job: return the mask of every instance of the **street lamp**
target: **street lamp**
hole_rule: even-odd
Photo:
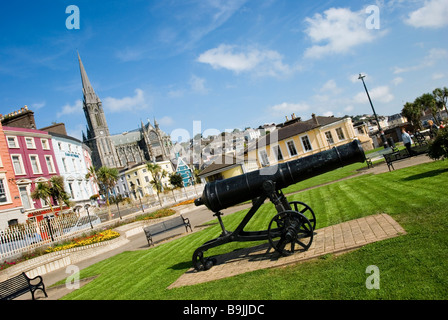
[[[93,224],[92,226],[91,220],[88,209],[90,206],[89,204],[85,204],[84,208],[86,209],[89,220],[89,221],[91,228],[92,230],[93,228]]]
[[[363,83],[364,87],[368,97],[370,104],[376,120],[377,121],[378,129],[380,132],[381,139],[383,142],[383,144],[384,148],[388,148],[388,144],[386,139],[385,138],[384,133],[381,127],[376,113],[373,105],[369,94],[366,86],[364,80],[365,75],[362,75],[360,72],[358,79],[361,79]]]

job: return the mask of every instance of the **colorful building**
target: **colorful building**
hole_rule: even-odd
[[[94,194],[98,194],[98,188],[94,188],[94,183],[88,178],[85,177],[88,172],[88,167],[86,163],[86,157],[89,164],[91,165],[92,161],[89,161],[89,156],[81,141],[73,137],[58,133],[50,132],[52,139],[52,143],[58,168],[59,168],[60,174],[64,179],[64,189],[70,195],[70,200],[74,202],[78,205],[90,204],[90,197]]]
[[[259,168],[265,167],[293,160],[326,150],[348,143],[355,139],[358,139],[358,135],[354,130],[351,118],[347,117],[343,118],[317,116],[312,113],[312,118],[305,121],[295,117],[278,126],[279,128],[267,135],[262,137],[248,147],[247,153],[248,159],[256,159]]]
[[[180,175],[182,178],[183,184],[185,188],[194,184],[194,178],[193,173],[191,169],[182,158],[178,156],[177,159],[176,173]]]
[[[15,181],[15,176],[13,166],[9,154],[7,141],[1,123],[0,124],[0,231],[11,225],[22,223],[26,220],[26,216],[23,214],[24,210],[21,199],[18,187]]]
[[[15,177],[15,182],[18,187],[23,208],[28,218],[41,215],[49,212],[49,205],[43,200],[35,200],[30,197],[38,182],[45,182],[55,175],[59,175],[59,171],[55,157],[52,142],[52,137],[45,131],[25,128],[9,127],[3,127],[3,128]]]

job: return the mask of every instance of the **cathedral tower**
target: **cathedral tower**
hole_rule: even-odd
[[[109,131],[101,101],[94,91],[87,76],[87,75],[78,52],[78,57],[83,89],[83,108],[87,122],[87,138],[83,133],[83,142],[89,146],[92,151],[92,158],[95,168],[98,169],[102,166],[112,167],[117,167],[117,160],[115,148],[111,141]]]

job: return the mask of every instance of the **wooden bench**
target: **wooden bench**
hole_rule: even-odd
[[[185,226],[187,233],[189,227],[191,232],[192,230],[191,225],[188,218],[185,218],[181,215],[176,217],[168,220],[144,227],[143,230],[147,239],[149,246],[154,245],[153,239],[152,237],[157,234],[176,228],[181,226]]]
[[[11,300],[15,298],[28,292],[31,292],[32,298],[35,301],[35,297],[34,295],[35,291],[39,289],[42,290],[46,297],[48,297],[45,288],[42,277],[38,276],[34,278],[29,278],[23,271],[22,273],[14,277],[0,283],[0,300]],[[31,281],[37,280],[35,279],[39,279],[38,284],[32,284]]]

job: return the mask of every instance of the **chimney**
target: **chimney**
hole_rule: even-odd
[[[313,121],[314,119],[315,124],[318,125],[319,125],[318,119],[317,118],[315,114],[313,112],[312,115],[311,114]]]
[[[294,112],[291,116],[292,119],[295,119],[296,117]]]
[[[286,121],[288,121],[288,117],[286,116],[285,115]]]

